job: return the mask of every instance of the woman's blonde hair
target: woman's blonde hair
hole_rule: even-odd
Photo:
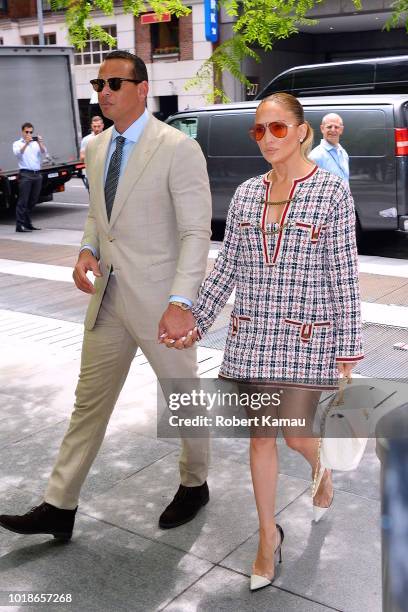
[[[264,104],[268,102],[279,104],[288,110],[295,117],[298,124],[306,124],[307,128],[306,136],[300,146],[300,151],[303,158],[307,161],[309,161],[308,157],[312,147],[314,134],[311,125],[305,120],[303,108],[298,99],[292,95],[284,92],[278,92],[268,96],[262,100],[258,106],[257,111]]]

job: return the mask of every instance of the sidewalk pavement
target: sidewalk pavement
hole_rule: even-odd
[[[380,612],[381,608],[379,466],[372,440],[357,472],[335,476],[335,506],[320,524],[311,523],[310,471],[304,460],[281,443],[277,517],[285,532],[281,572],[273,586],[250,594],[248,579],[257,544],[257,518],[250,477],[247,440],[214,440],[209,481],[211,501],[188,525],[166,531],[158,529],[158,517],[178,488],[178,440],[158,440],[156,436],[156,381],[142,353],[135,360],[112,419],[103,445],[83,489],[73,539],[64,545],[47,536],[23,536],[0,530],[0,604],[7,604],[9,592],[72,593],[72,604],[4,607],[5,610],[66,610],[78,612],[156,611],[189,612],[249,611],[320,612],[327,610]],[[61,331],[73,341],[55,342],[52,331],[48,342],[35,342],[35,315],[13,314],[15,322],[0,318],[0,328],[23,330],[16,336],[3,334],[0,358],[0,411],[1,513],[22,513],[39,502],[70,415],[79,366],[80,324],[71,323]],[[200,371],[207,376],[216,376],[222,352],[201,347],[199,351]],[[40,318],[51,325],[56,319]],[[48,329],[42,328],[44,339]]]

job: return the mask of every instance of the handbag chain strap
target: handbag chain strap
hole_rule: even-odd
[[[312,486],[312,498],[314,497],[317,491],[316,488],[318,475],[320,470],[320,465],[321,449],[322,439],[324,434],[324,430],[325,422],[329,412],[333,407],[343,405],[344,403],[344,393],[347,385],[351,384],[352,380],[351,376],[349,377],[343,377],[339,379],[339,387],[338,391],[334,396],[325,410],[322,416],[320,430],[320,436],[318,442],[317,457],[316,468],[314,474]]]

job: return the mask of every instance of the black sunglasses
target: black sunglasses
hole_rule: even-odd
[[[107,82],[109,88],[113,91],[117,91],[121,88],[122,82],[126,81],[131,82],[138,84],[142,82],[142,80],[138,80],[126,78],[116,77],[112,77],[105,80],[100,78],[92,79],[90,82],[93,88],[97,92],[101,92]]]

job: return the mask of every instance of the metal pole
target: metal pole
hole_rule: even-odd
[[[44,31],[43,26],[43,11],[42,0],[37,0],[37,17],[38,21],[39,37],[39,44],[41,45],[45,45]]]

